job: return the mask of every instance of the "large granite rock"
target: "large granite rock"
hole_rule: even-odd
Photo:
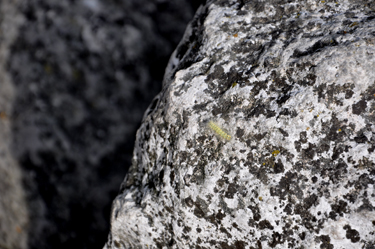
[[[137,134],[132,166],[113,205],[111,219],[111,232],[105,248],[365,248],[375,248],[375,5],[366,1],[343,0],[339,1],[262,1],[219,0],[211,2],[199,10],[170,61],[162,90],[149,109]]]
[[[144,112],[152,99],[160,90],[165,67],[171,54],[181,38],[188,22],[193,16],[195,7],[200,1],[179,0],[175,1],[133,0],[116,1],[94,0],[71,1],[51,0],[0,0],[0,82],[0,151],[0,248],[103,248],[109,231],[109,217],[111,204],[130,165],[136,130],[139,126]]]

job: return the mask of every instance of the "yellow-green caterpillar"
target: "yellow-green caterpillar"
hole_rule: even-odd
[[[227,141],[231,140],[231,136],[221,129],[217,124],[212,121],[209,121],[208,126],[211,129],[218,135],[224,139],[229,140]]]

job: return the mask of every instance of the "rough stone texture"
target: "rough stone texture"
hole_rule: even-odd
[[[17,35],[17,28],[22,22],[22,18],[18,14],[11,1],[2,1],[0,4],[0,93],[0,184],[0,248],[5,249],[27,249],[28,212],[26,202],[24,189],[22,187],[22,172],[10,149],[12,140],[11,131],[12,122],[10,116],[12,109],[12,102],[14,98],[14,88],[11,82],[10,77],[5,69],[6,62],[9,56],[9,47],[14,41]]]
[[[105,248],[353,248],[375,248],[375,242],[375,42],[375,5],[366,1],[345,0],[341,1],[233,1],[217,0],[210,3],[196,15],[170,62],[165,78],[163,90],[147,112],[137,136],[132,166],[113,205],[111,219],[111,233]],[[211,119],[233,138],[229,141],[223,140],[206,126]]]
[[[113,1],[97,0],[68,1],[62,0],[28,0],[12,1],[1,1],[1,54],[1,59],[0,70],[1,84],[0,107],[7,106],[0,110],[0,147],[1,151],[0,160],[0,209],[0,231],[10,233],[14,232],[28,234],[28,248],[102,248],[108,236],[110,207],[130,164],[136,130],[149,103],[160,90],[165,67],[171,54],[181,38],[187,24],[194,14],[194,7],[199,1],[180,0],[176,1],[134,0]],[[17,248],[26,246],[26,239],[11,235],[0,235],[0,248]],[[27,201],[25,206],[20,183],[20,174],[6,172],[16,171],[18,163],[22,168]],[[17,15],[23,21],[21,26],[11,18]],[[30,220],[26,219],[25,208],[29,212]],[[20,206],[18,210],[11,201]],[[12,143],[12,155],[10,151],[10,143]],[[9,76],[6,80],[3,71]],[[8,34],[9,29],[16,30]],[[3,216],[10,221],[3,221]],[[28,227],[23,227],[26,220]]]

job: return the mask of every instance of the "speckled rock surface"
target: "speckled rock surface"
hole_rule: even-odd
[[[360,1],[293,1],[220,1],[210,3],[198,13],[170,61],[162,92],[147,112],[137,136],[132,166],[113,205],[111,219],[111,233],[105,248],[365,248],[374,248],[375,234],[375,84],[375,5]],[[211,119],[221,128],[219,136],[206,126]],[[233,138],[228,141],[223,139],[225,133]]]
[[[108,237],[110,207],[131,162],[136,130],[139,126],[144,112],[151,101],[160,90],[165,67],[171,54],[181,38],[188,22],[195,12],[191,1],[137,0],[110,1],[102,0],[63,1],[59,0],[25,0],[13,1],[0,1],[1,6],[10,5],[14,11],[3,10],[10,17],[17,15],[24,21],[20,24],[0,14],[1,33],[0,42],[13,37],[3,50],[8,55],[1,60],[0,71],[7,74],[7,85],[2,81],[0,87],[0,102],[7,104],[6,114],[8,119],[7,130],[2,130],[8,141],[0,140],[0,147],[8,150],[15,164],[21,166],[23,174],[9,185],[15,188],[23,188],[27,201],[22,208],[27,210],[30,216],[26,227],[15,219],[12,224],[0,221],[1,225],[13,230],[16,223],[29,238],[27,247],[40,249],[47,248],[102,248]],[[11,219],[15,218],[9,210],[11,207],[3,212]],[[0,244],[0,248],[17,248],[4,245]],[[0,199],[10,206],[8,199]],[[19,183],[22,175],[24,186]],[[14,28],[15,34],[7,32]],[[6,87],[12,90],[10,96]]]

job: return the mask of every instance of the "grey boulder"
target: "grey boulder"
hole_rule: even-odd
[[[204,8],[200,8],[171,59],[166,72],[163,89],[147,111],[137,135],[132,165],[113,204],[111,218],[111,231],[106,248],[375,248],[375,115],[375,5],[364,1],[261,1],[222,1],[210,1]]]

